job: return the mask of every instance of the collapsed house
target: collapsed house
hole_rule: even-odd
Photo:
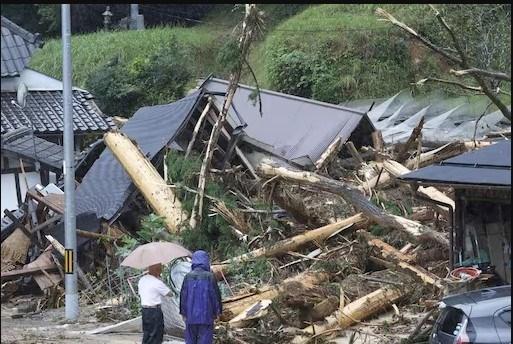
[[[445,252],[452,244],[446,235],[452,224],[449,191],[441,188],[419,188],[419,192],[438,203],[434,204],[409,198],[409,189],[388,188],[399,193],[395,199],[400,213],[391,214],[384,204],[392,197],[382,191],[410,171],[454,156],[473,148],[475,143],[455,142],[427,151],[416,133],[409,128],[408,145],[385,145],[366,112],[260,89],[261,106],[250,97],[256,89],[239,85],[216,144],[210,172],[225,175],[240,174],[260,187],[261,194],[240,192],[238,205],[246,207],[227,211],[233,228],[246,231],[239,237],[236,231],[232,232],[249,252],[212,264],[217,277],[228,286],[218,340],[231,343],[230,338],[264,338],[256,343],[267,343],[271,334],[277,343],[288,343],[297,334],[299,337],[329,332],[338,325],[345,329],[401,302],[418,302],[417,306],[425,310],[436,306],[436,299],[447,290]],[[192,151],[201,156],[218,119],[229,82],[209,77],[185,97],[171,104],[142,107],[119,130],[106,133],[103,142],[96,142],[89,151],[77,158],[77,171],[80,171],[76,205],[80,286],[86,298],[108,298],[115,279],[117,284],[124,278],[109,274],[109,260],[119,238],[132,237],[139,227],[141,215],[151,212],[163,215],[150,198],[164,197],[160,204],[177,205],[175,214],[183,216],[165,223],[171,233],[177,232],[176,223],[186,219],[167,179],[166,156],[170,150],[184,152],[187,157]],[[18,255],[8,272],[1,271],[5,285],[17,285],[18,279],[31,274],[42,291],[59,285],[59,260],[53,259],[53,252],[59,252],[63,240],[63,191],[52,189],[33,188],[26,194],[37,205],[35,221],[24,218],[13,225],[20,231],[7,233],[2,247],[22,241],[25,247],[16,247],[19,252],[35,245],[41,249],[29,251],[28,258]],[[238,283],[235,289],[230,269],[263,257],[273,261],[277,273],[261,285]],[[311,205],[304,196],[314,194],[319,200],[314,206],[318,210],[331,207],[347,208],[343,215],[321,218],[317,226],[305,221],[281,205],[287,202],[301,204],[300,212]],[[181,335],[184,323],[178,315],[176,295],[163,303],[167,332]],[[141,317],[93,331],[95,334],[109,331],[140,331]],[[169,282],[178,293],[188,261],[170,267],[171,279]],[[258,216],[261,233],[251,234],[246,227],[248,216]],[[271,227],[278,213],[284,217],[286,232]],[[269,204],[269,209],[255,209],[251,197],[259,197]],[[274,189],[286,189],[284,203],[275,199]],[[108,271],[93,283],[87,281],[96,270]],[[251,324],[262,320],[263,331],[250,331]],[[106,241],[104,252],[97,251],[100,242]],[[392,230],[389,236],[377,236],[381,231]],[[268,226],[262,225],[260,216],[266,216]],[[269,306],[274,303],[283,306],[278,311]],[[131,284],[126,292],[136,295]],[[457,278],[453,283],[464,284],[467,282]],[[221,210],[211,216],[223,216]],[[330,284],[341,284],[334,290]],[[285,325],[291,332],[282,330]]]
[[[502,281],[511,284],[511,141],[503,140],[486,147],[445,160],[435,165],[425,167],[399,177],[399,180],[419,186],[448,186],[455,189],[455,207],[452,222],[454,227],[450,234],[451,242],[451,261],[456,267],[467,266],[475,266],[487,273],[497,274]]]
[[[1,179],[2,185],[1,208],[13,211],[22,205],[26,191],[37,184],[58,183],[62,170],[62,149],[63,131],[62,82],[27,67],[31,56],[43,44],[39,35],[31,33],[2,16],[1,21],[1,49],[2,53],[1,64],[1,117],[2,155]],[[78,153],[92,136],[99,135],[113,128],[114,124],[111,119],[105,116],[96,105],[91,94],[87,91],[75,88],[73,94],[74,141]],[[21,183],[19,177],[23,176]]]

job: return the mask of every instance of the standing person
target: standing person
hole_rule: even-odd
[[[191,271],[185,277],[181,288],[180,299],[180,313],[183,317],[186,325],[185,336],[186,344],[213,344],[214,320],[218,318],[222,312],[221,296],[215,276],[210,270],[210,260],[207,252],[200,250],[193,253]]]
[[[164,328],[164,322],[162,310],[161,311],[162,296],[172,296],[172,292],[160,278],[162,270],[162,265],[160,264],[150,265],[148,274],[139,279],[138,286],[138,292],[140,296],[142,309],[143,337],[143,344],[160,344],[163,342]]]

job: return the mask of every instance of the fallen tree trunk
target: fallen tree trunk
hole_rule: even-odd
[[[408,294],[410,290],[390,287],[391,288],[381,288],[367,295],[352,302],[344,307],[341,311],[337,311],[327,319],[328,323],[321,325],[313,325],[303,330],[305,332],[312,335],[314,334],[319,335],[334,328],[345,329],[356,323],[380,312],[390,306],[398,300]],[[299,336],[295,338],[294,342],[302,342],[303,336]]]
[[[261,300],[272,300],[279,296],[283,292],[291,293],[295,290],[299,292],[302,292],[314,289],[315,286],[326,282],[330,279],[328,273],[318,272],[309,272],[305,273],[302,273],[294,277],[288,278],[279,284],[274,286],[270,286],[260,289],[257,293],[246,295],[243,297],[237,297],[223,301],[223,313],[220,320],[228,321],[241,313],[246,309]]]
[[[448,248],[449,243],[443,234],[435,231],[417,222],[398,216],[388,214],[366,199],[363,194],[339,181],[334,180],[311,172],[289,170],[283,167],[274,167],[265,163],[258,165],[258,172],[264,176],[269,177],[279,176],[288,181],[299,182],[316,187],[321,190],[340,195],[348,202],[352,204],[357,211],[361,212],[372,221],[386,228],[391,228],[400,230],[411,235],[413,239],[417,240],[424,239],[436,242]]]
[[[441,282],[441,279],[437,276],[421,267],[408,264],[413,260],[407,257],[411,255],[405,255],[398,250],[368,233],[362,231],[358,233],[362,235],[366,238],[367,242],[370,246],[378,248],[380,255],[389,262],[391,262],[398,267],[413,273],[423,281],[423,282],[434,286],[441,290],[445,289]]]
[[[434,164],[439,162],[450,158],[463,153],[476,149],[485,147],[491,144],[491,142],[486,141],[466,142],[458,141],[456,142],[449,142],[442,145],[438,144],[436,149],[426,152],[421,154],[419,160],[419,168]],[[410,169],[414,169],[416,162],[416,158],[406,160],[405,166]],[[431,143],[423,143],[424,146],[429,146]]]
[[[320,228],[308,231],[299,235],[280,241],[269,247],[263,247],[248,253],[222,262],[222,264],[229,264],[238,263],[264,256],[268,257],[283,254],[289,251],[294,251],[301,246],[307,243],[315,240],[320,242],[338,231],[354,224],[363,223],[365,220],[364,216],[360,213],[338,222],[324,226]]]
[[[136,186],[141,192],[157,215],[163,216],[168,231],[173,233],[178,231],[178,226],[187,216],[183,210],[180,202],[175,195],[171,188],[168,187],[163,179],[152,164],[148,160],[135,144],[124,134],[116,132],[109,132],[104,135],[104,142],[128,174]]]

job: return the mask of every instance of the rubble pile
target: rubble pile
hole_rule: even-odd
[[[179,241],[190,250],[208,248],[214,261],[212,269],[218,278],[223,295],[224,312],[216,328],[216,343],[323,343],[338,335],[354,336],[366,333],[384,343],[415,342],[415,338],[407,338],[420,320],[410,315],[430,312],[448,291],[468,283],[451,280],[449,263],[451,216],[447,204],[454,204],[450,188],[421,187],[414,189],[399,182],[397,178],[410,171],[489,144],[490,140],[468,142],[458,141],[427,147],[422,144],[422,120],[403,143],[385,143],[365,114],[329,105],[342,118],[358,119],[351,126],[317,132],[289,123],[289,128],[257,127],[252,120],[280,122],[279,114],[268,110],[277,95],[262,96],[263,116],[247,105],[244,95],[238,96],[216,143],[211,164],[205,176],[199,170],[212,130],[219,116],[221,96],[218,89],[209,93],[208,83],[175,104],[141,109],[118,130],[104,136],[105,150],[91,165],[77,189],[78,271],[81,303],[98,305],[98,321],[124,321],[133,318],[138,309],[136,286],[140,272],[121,269],[118,262],[134,245],[151,240]],[[16,212],[5,211],[7,218],[2,221],[2,302],[14,301],[20,295],[31,295],[38,301],[25,314],[63,305],[63,233],[64,191],[53,184],[31,188],[27,193],[22,207]],[[197,212],[198,182],[208,176],[203,199],[203,210],[192,224],[191,214]],[[277,112],[304,100],[291,99],[281,102]],[[414,337],[424,337],[432,319]],[[170,264],[169,275],[179,293],[180,283],[175,281]],[[392,317],[386,321],[378,320],[384,313]],[[215,89],[225,84],[213,79]],[[312,109],[325,106],[309,102]],[[150,233],[145,228],[160,228]]]

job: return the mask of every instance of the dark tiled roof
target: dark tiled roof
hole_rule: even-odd
[[[61,134],[64,128],[63,123],[63,104],[62,91],[29,91],[26,100],[26,106],[22,109],[11,102],[16,100],[16,92],[6,92],[1,94],[1,132],[2,134],[24,127],[29,127],[33,124],[35,134]],[[115,127],[114,123],[110,117],[105,117],[93,102],[92,97],[88,92],[79,90],[73,90],[73,105],[74,133],[99,132],[103,132]]]
[[[3,16],[1,18],[1,76],[17,76],[24,70],[29,61],[34,50],[40,46],[39,36],[31,33],[20,27]]]
[[[456,187],[468,186],[503,187],[511,188],[511,141],[505,140],[471,152],[465,153],[450,159],[443,161],[439,164],[426,167],[399,177],[399,179],[408,182],[417,182],[425,184],[441,184],[450,185]]]
[[[109,149],[105,149],[89,170],[78,187],[76,193],[76,211],[77,215],[89,212],[95,212],[97,217],[110,220],[117,215],[129,196],[135,189],[131,179]],[[195,109],[197,103],[202,96],[202,92],[197,91],[171,104],[160,105],[140,108],[123,126],[120,130],[137,143],[143,154],[151,160],[166,146],[170,144],[182,130]]]
[[[63,147],[33,135],[30,133],[30,129],[26,128],[15,131],[11,137],[9,134],[2,136],[2,143],[1,148],[2,152],[7,152],[28,160],[37,161],[47,166],[54,171],[58,171],[62,170],[63,151]]]

